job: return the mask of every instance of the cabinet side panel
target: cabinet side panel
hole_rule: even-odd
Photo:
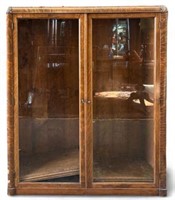
[[[9,170],[8,178],[9,182],[8,183],[8,193],[9,195],[13,195],[16,193],[15,190],[15,185],[14,158],[14,109],[13,87],[13,79],[14,75],[13,66],[13,23],[13,16],[12,14],[8,14],[7,17],[7,86],[8,84],[7,93],[7,122],[8,142],[8,172]]]
[[[162,13],[161,16],[161,23],[160,21],[161,27],[161,31],[160,29],[161,35],[161,58],[161,62],[160,67],[161,71],[160,78],[160,114],[161,112],[160,119],[160,147],[159,151],[160,155],[160,159],[159,170],[160,168],[159,175],[159,185],[160,191],[159,195],[162,196],[166,196],[166,61],[167,57],[166,53],[167,47],[167,13]]]

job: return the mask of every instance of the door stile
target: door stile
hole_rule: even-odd
[[[79,106],[80,128],[79,127],[80,133],[80,142],[79,140],[80,146],[80,181],[81,187],[84,187],[85,185],[85,163],[85,132],[84,128],[85,124],[85,108],[83,103],[81,103],[84,98],[85,92],[85,86],[84,82],[85,76],[85,68],[86,60],[84,54],[85,56],[84,41],[85,41],[84,36],[85,31],[84,24],[84,15],[81,15],[79,21],[79,51],[80,49],[79,56],[79,88],[80,92],[79,97]]]
[[[18,107],[19,103],[18,92],[19,94],[18,87],[18,20],[16,14],[14,17],[14,24],[13,37],[13,41],[14,47],[13,45],[14,54],[13,52],[14,60],[14,83],[13,81],[14,87],[14,126],[14,147],[15,151],[14,155],[15,163],[15,184],[17,185],[19,181],[19,150],[20,152],[19,145],[19,121],[18,117],[19,109]]]
[[[92,185],[92,181],[93,177],[92,172],[93,174],[93,138],[92,133],[93,135],[92,126],[92,108],[93,104],[92,99],[92,20],[90,19],[90,15],[85,14],[84,23],[84,29],[85,31],[84,38],[85,60],[85,92],[85,115],[86,121],[85,125],[86,143],[86,188],[90,188]]]
[[[156,186],[158,187],[159,166],[158,164],[159,162],[159,151],[158,153],[159,145],[159,138],[160,126],[158,122],[160,122],[160,55],[159,51],[160,47],[160,30],[159,26],[160,20],[160,16],[158,13],[155,18],[155,41],[154,48],[155,56],[154,54],[155,59],[154,76],[155,93],[154,94],[155,103],[154,108],[154,147],[154,155],[155,159],[154,163],[155,167],[154,172],[154,181]]]

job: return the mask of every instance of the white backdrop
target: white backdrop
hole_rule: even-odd
[[[168,196],[166,199],[170,200],[175,200],[175,188],[174,181],[175,175],[174,171],[175,167],[175,118],[175,54],[175,1],[165,0],[119,0],[101,0],[99,1],[91,0],[86,1],[80,0],[28,0],[1,0],[0,3],[0,200],[8,200],[13,198],[23,200],[33,199],[34,200],[51,199],[49,200],[60,199],[93,199],[91,198],[100,199],[116,199],[116,196],[109,197],[109,196],[100,197],[88,196],[50,196],[19,196],[11,197],[7,195],[7,137],[6,124],[7,126],[6,117],[6,11],[9,6],[109,6],[150,5],[163,5],[167,6],[169,12],[168,25],[168,65],[167,81],[168,85],[167,90],[167,172]],[[117,197],[117,199],[145,199],[145,197]],[[160,199],[160,197],[148,197],[148,199]]]

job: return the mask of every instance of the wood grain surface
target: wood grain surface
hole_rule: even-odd
[[[55,7],[9,8],[7,12],[7,64],[8,98],[7,102],[8,112],[7,120],[8,124],[8,195],[22,194],[33,194],[37,195],[41,194],[120,195],[153,195],[166,196],[166,72],[167,10],[165,6],[137,6],[135,7]],[[103,26],[97,24],[97,31],[93,33],[94,19],[103,21],[111,19],[110,23],[117,18],[130,18],[131,24],[131,32],[136,33],[131,36],[131,48],[139,52],[142,40],[140,32],[148,36],[144,43],[149,53],[144,57],[151,62],[135,61],[136,56],[132,53],[129,60],[130,64],[130,85],[134,85],[135,80],[140,76],[138,69],[141,63],[144,69],[154,69],[154,73],[150,76],[150,71],[144,70],[144,82],[154,84],[154,104],[141,108],[138,102],[129,102],[122,99],[93,97],[95,93],[111,90],[111,83],[107,82],[113,73],[114,82],[116,85],[117,73],[120,82],[128,80],[128,73],[122,68],[126,63],[113,64],[113,68],[111,63],[116,61],[107,59],[105,52],[101,51],[99,60],[97,49],[93,48],[93,42],[98,40],[105,44],[108,38],[102,36],[96,32],[103,32]],[[51,73],[42,67],[49,57],[40,58],[42,62],[35,67],[37,55],[36,46],[47,46],[47,36],[45,27],[49,20],[63,20],[63,25],[66,20],[74,20],[72,28],[76,32],[69,41],[71,32],[67,31],[66,42],[70,52],[66,51],[70,55],[64,60],[66,64],[64,70]],[[26,107],[27,96],[33,86],[34,77],[38,77],[34,84],[40,93],[32,107]],[[79,175],[79,182],[44,182],[44,180],[74,176]],[[141,30],[139,33],[139,21],[142,17],[154,19],[153,25],[142,20]],[[60,34],[63,34],[60,21]],[[131,122],[121,122],[127,119]],[[138,45],[134,42],[138,38]],[[44,87],[44,92],[39,90]],[[115,69],[115,65],[120,66]]]

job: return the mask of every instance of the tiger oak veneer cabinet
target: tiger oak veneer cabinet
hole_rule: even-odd
[[[81,194],[96,195],[100,194],[113,195],[166,195],[166,48],[167,26],[167,9],[163,6],[150,6],[146,7],[44,7],[28,8],[9,8],[7,13],[8,81],[8,164],[9,174],[8,191],[9,195],[22,194]]]

